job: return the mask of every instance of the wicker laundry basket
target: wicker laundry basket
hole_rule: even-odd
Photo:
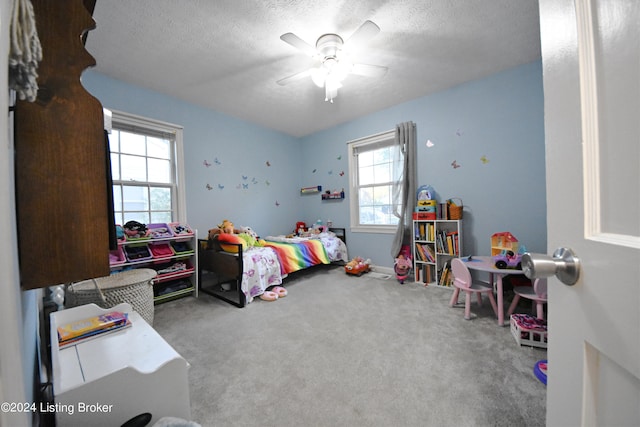
[[[67,286],[65,304],[66,308],[93,303],[104,308],[109,308],[121,303],[129,303],[136,312],[149,324],[153,326],[154,312],[154,297],[152,281],[158,274],[154,269],[134,269],[107,276],[75,283]]]

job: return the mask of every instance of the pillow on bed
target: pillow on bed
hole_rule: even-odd
[[[238,247],[230,244],[239,244],[242,245],[243,252],[247,247],[247,242],[235,234],[231,234],[224,233],[216,235],[222,249],[227,252],[236,253],[238,252]],[[229,244],[224,244],[228,242]]]

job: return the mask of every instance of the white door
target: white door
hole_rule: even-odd
[[[580,259],[582,266],[578,283],[568,287],[555,277],[549,279],[549,360],[546,421],[548,426],[640,426],[640,0],[539,0],[541,29],[545,116],[548,246],[549,254],[559,247],[570,247]]]

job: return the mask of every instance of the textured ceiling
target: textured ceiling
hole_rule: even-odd
[[[132,0],[97,1],[94,16],[97,28],[89,33],[86,46],[97,62],[96,71],[109,76],[295,136],[307,135],[382,109],[540,58],[538,4],[536,0],[276,0]],[[279,39],[282,34],[292,32],[311,45],[324,33],[336,33],[347,39],[366,19],[375,22],[382,30],[353,56],[356,62],[385,66],[390,70],[382,77],[376,79],[352,75],[346,79],[333,104],[324,101],[324,91],[305,78],[284,86],[277,85],[276,81],[306,69],[312,64],[311,58]]]

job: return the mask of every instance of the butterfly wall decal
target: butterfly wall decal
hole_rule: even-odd
[[[206,159],[203,162],[204,166],[206,167],[210,167],[211,166],[211,162],[210,164]]]
[[[431,148],[432,147],[435,145],[431,140],[427,140],[426,144],[427,148]]]
[[[220,165],[221,164],[220,160],[216,157],[214,160],[214,162],[216,165]]]
[[[218,184],[218,189],[222,190],[223,188],[224,190],[224,185],[220,184]]]
[[[276,199],[275,204],[276,206],[280,206],[279,200],[278,202]]]
[[[489,161],[489,160],[484,154],[480,159],[483,164],[487,164]]]
[[[207,182],[206,187],[207,190],[211,190],[214,188],[209,184]]]
[[[454,160],[451,164],[451,166],[455,169],[459,168],[461,165],[458,164],[456,160]]]
[[[339,174],[340,176],[344,176],[345,172],[343,171],[342,170]]]

